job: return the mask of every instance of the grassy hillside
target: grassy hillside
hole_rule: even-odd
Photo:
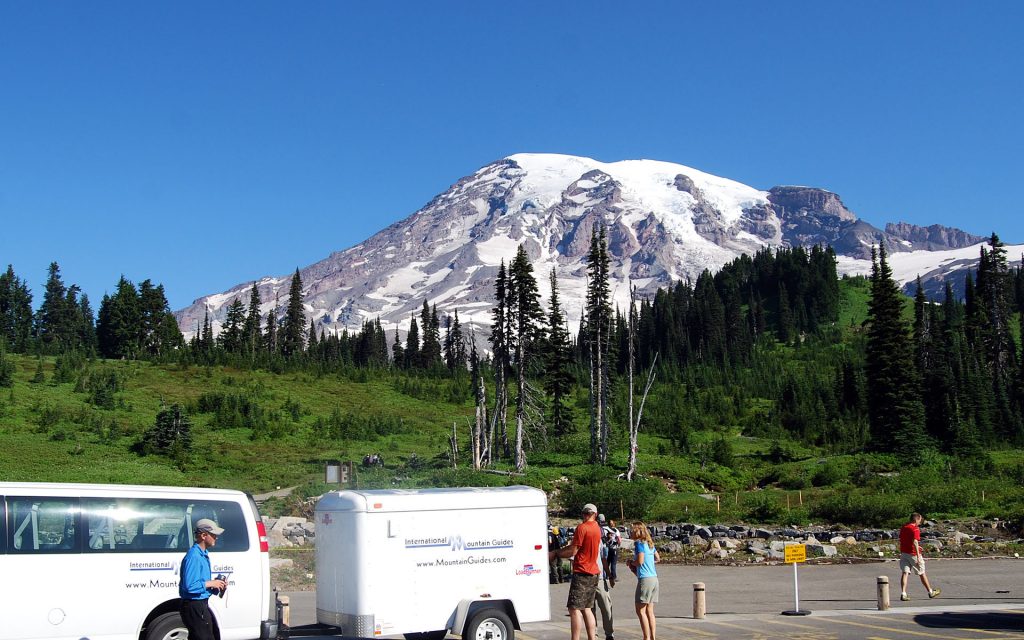
[[[670,521],[835,522],[878,525],[895,523],[913,509],[932,515],[1011,517],[1023,511],[1024,452],[1000,449],[974,468],[936,454],[915,469],[905,469],[891,456],[843,453],[788,439],[784,432],[765,426],[775,400],[740,394],[738,386],[709,377],[696,389],[658,383],[648,407],[649,424],[640,435],[639,462],[640,482],[628,484],[615,479],[627,466],[627,436],[618,418],[613,423],[610,463],[606,468],[588,465],[587,392],[579,389],[574,407],[578,432],[546,443],[535,437],[525,477],[468,470],[470,404],[466,382],[362,370],[321,376],[120,361],[73,362],[54,358],[7,355],[15,367],[13,387],[0,389],[0,478],[7,480],[100,482],[229,487],[258,493],[284,486],[301,485],[300,494],[318,491],[325,460],[361,460],[366,453],[380,453],[387,463],[384,469],[361,470],[357,479],[363,487],[530,484],[551,492],[553,505],[577,506],[591,500],[613,515]],[[844,344],[822,348],[771,346],[758,366],[782,376],[831,376],[829,368]],[[193,422],[191,452],[167,455],[146,455],[139,446],[163,407],[179,403]],[[862,278],[841,281],[842,305],[836,333],[853,340],[866,316],[867,284]],[[447,453],[454,423],[461,453],[453,470]]]

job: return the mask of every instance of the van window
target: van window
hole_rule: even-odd
[[[79,518],[78,500],[74,498],[34,497],[15,497],[8,501],[10,523],[7,530],[8,553],[77,553],[79,548],[78,540]]]
[[[217,539],[216,552],[245,551],[249,549],[249,538],[245,520],[238,503],[225,501],[160,499],[154,498],[82,498],[83,523],[86,530],[85,552],[112,552],[116,553],[165,552],[184,553],[194,542],[194,526],[199,519],[207,518],[216,522],[226,531]]]

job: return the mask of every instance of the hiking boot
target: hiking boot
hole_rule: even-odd
[[[909,601],[910,599],[909,595],[907,594],[901,594],[900,599],[902,601]]]
[[[941,593],[941,589],[937,588],[935,589],[934,589],[930,592],[928,597],[933,599],[934,598],[938,597]]]

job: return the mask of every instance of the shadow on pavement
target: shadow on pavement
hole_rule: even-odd
[[[975,613],[969,612],[944,612],[921,614],[914,616],[914,621],[921,626],[931,628],[965,628],[989,630],[1024,631],[1024,614],[1018,613],[984,612]]]

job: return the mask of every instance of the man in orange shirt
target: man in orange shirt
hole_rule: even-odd
[[[908,576],[912,572],[919,576],[922,583],[928,591],[929,598],[934,598],[941,594],[941,589],[932,589],[925,571],[925,564],[920,544],[920,533],[919,526],[923,519],[922,515],[918,513],[913,513],[908,523],[901,528],[899,534],[900,547],[901,593],[901,600],[906,601],[910,600],[907,590]]]
[[[579,640],[582,628],[586,628],[587,640],[596,640],[596,620],[592,609],[594,605],[597,585],[601,571],[600,566],[600,554],[601,530],[596,521],[597,509],[595,505],[589,503],[583,506],[581,524],[577,526],[571,543],[563,548],[549,552],[550,560],[558,558],[572,558],[572,576],[567,603],[571,625],[571,640]]]

